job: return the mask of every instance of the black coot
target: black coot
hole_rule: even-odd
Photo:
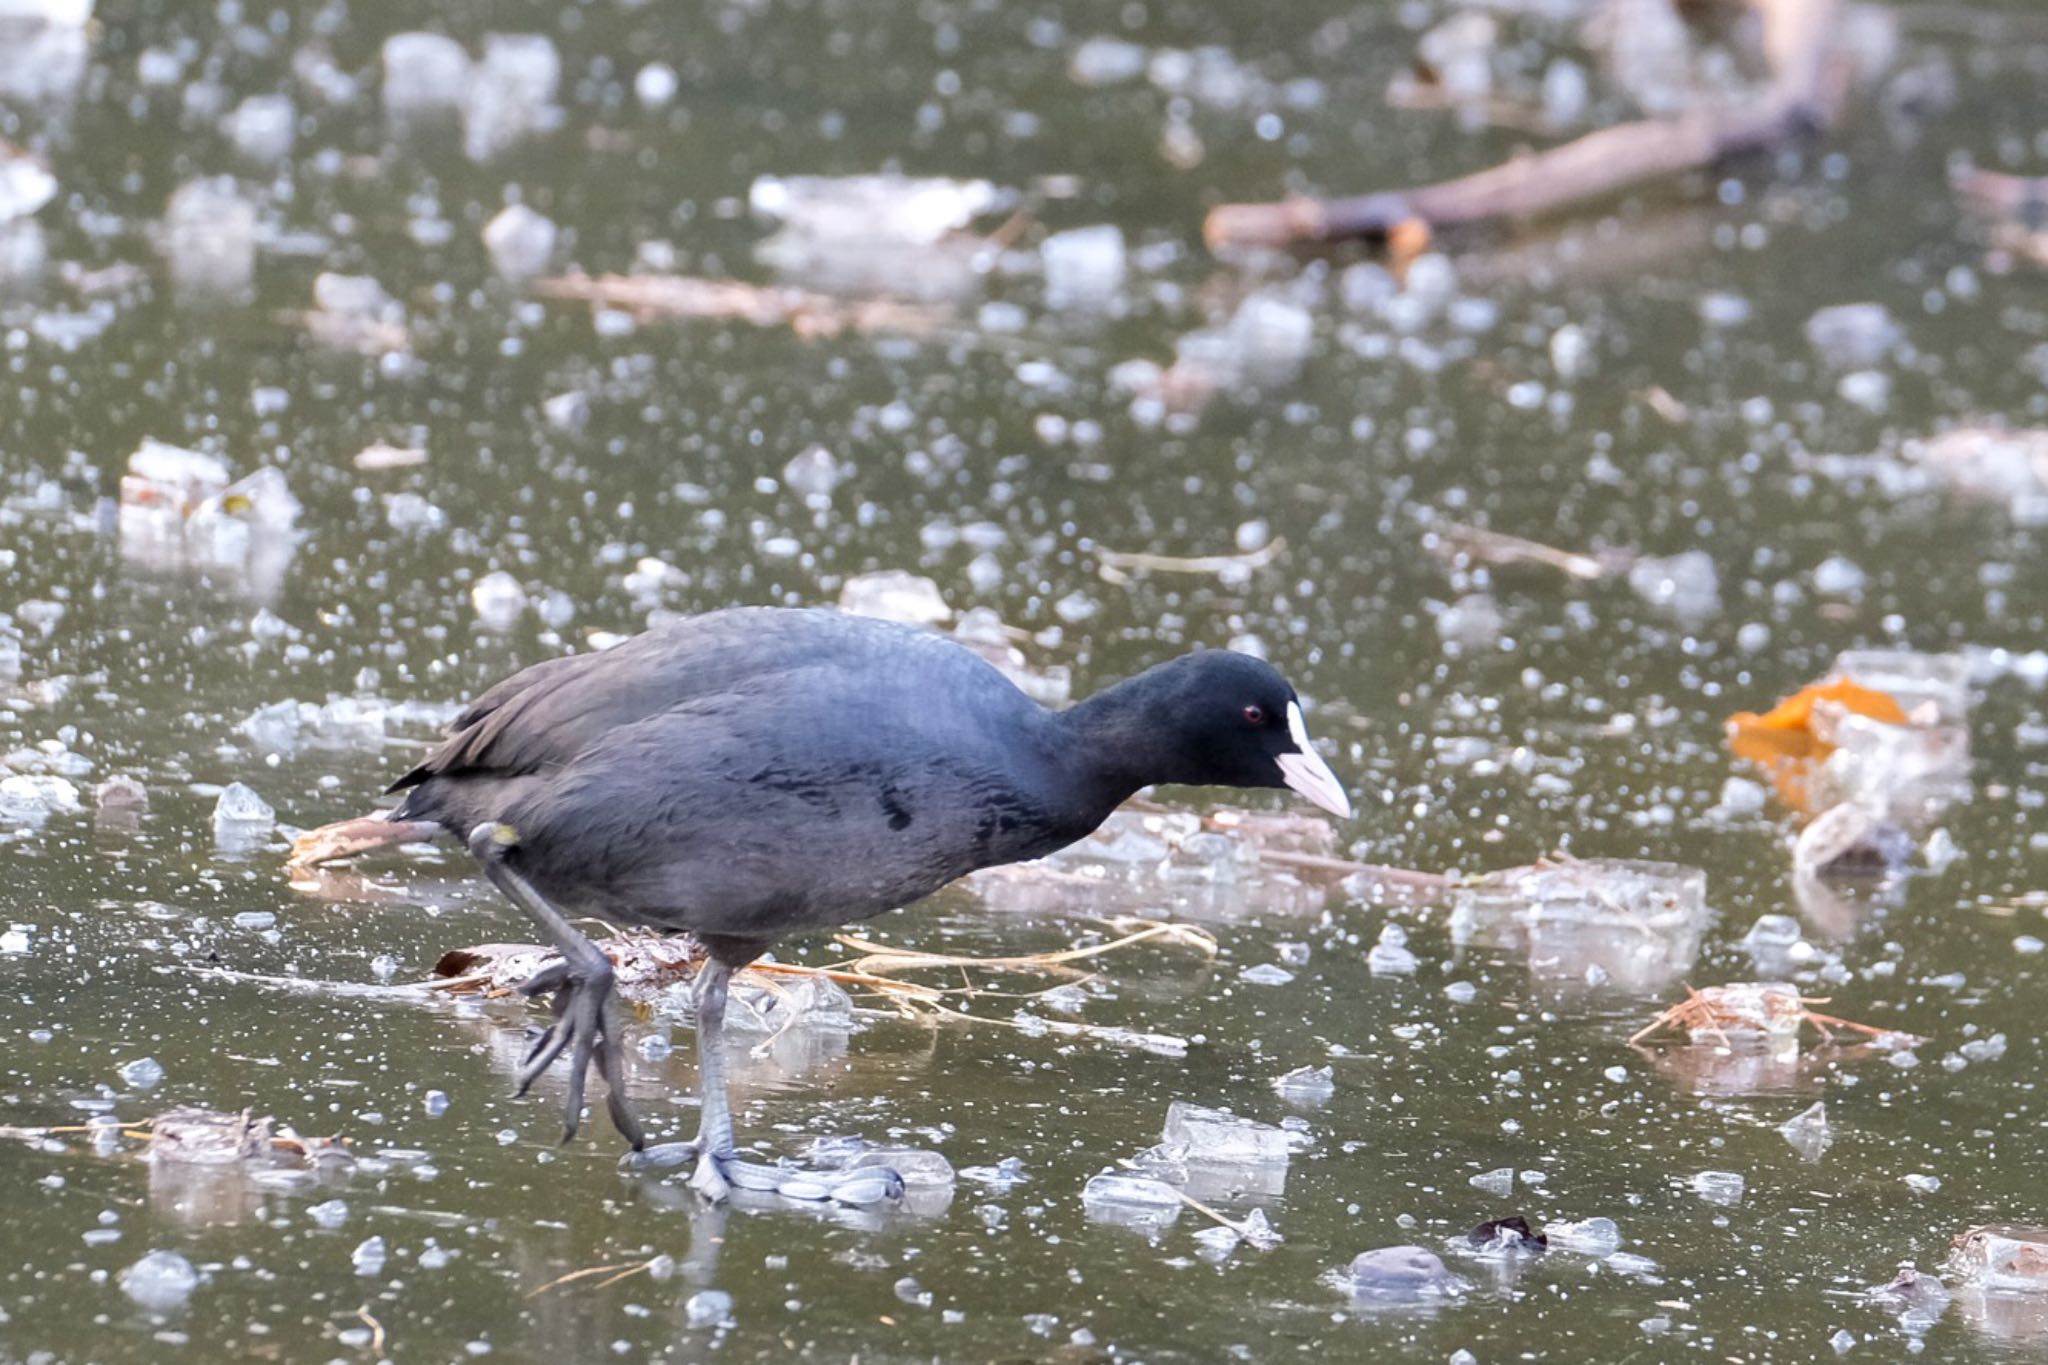
[[[611,1119],[638,1150],[643,1134],[620,1094],[619,1028],[608,960],[566,920],[565,913],[695,934],[711,954],[698,982],[701,1124],[697,1140],[667,1150],[696,1164],[694,1184],[716,1198],[731,1184],[834,1193],[833,1177],[736,1159],[720,1035],[729,976],[787,934],[857,921],[915,901],[974,869],[1039,857],[1085,836],[1140,787],[1165,783],[1291,788],[1341,817],[1351,813],[1342,785],[1310,745],[1294,689],[1267,663],[1232,651],[1202,651],[1156,666],[1059,713],[1042,708],[975,653],[935,633],[830,611],[761,608],[720,611],[658,627],[608,651],[544,661],[498,683],[457,719],[445,743],[392,787],[407,793],[392,821],[436,824],[462,837],[493,882],[536,921],[564,958],[525,986],[528,995],[552,992],[556,1021],[534,1045],[517,1077],[520,1093],[565,1051],[571,1068],[564,1139],[575,1134],[591,1062],[607,1081]]]

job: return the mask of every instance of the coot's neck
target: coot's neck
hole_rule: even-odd
[[[1062,761],[1074,781],[1107,813],[1142,787],[1160,783],[1201,781],[1194,759],[1179,752],[1172,717],[1183,703],[1179,660],[1167,662],[1111,686],[1051,718],[1059,739]]]

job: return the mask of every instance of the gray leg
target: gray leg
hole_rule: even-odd
[[[517,1075],[516,1095],[523,1096],[533,1083],[565,1050],[570,1052],[569,1090],[564,1113],[564,1143],[573,1138],[580,1124],[587,1076],[593,1060],[607,1086],[607,1108],[613,1123],[636,1151],[644,1146],[644,1133],[624,1099],[619,1010],[612,986],[613,972],[609,960],[504,859],[506,850],[516,844],[517,835],[506,826],[485,821],[470,832],[467,846],[494,885],[533,920],[561,956],[561,963],[541,969],[520,988],[528,996],[552,992],[555,1020],[529,1051]]]
[[[714,1204],[727,1198],[732,1188],[778,1193],[791,1198],[869,1204],[902,1197],[904,1183],[894,1171],[877,1166],[851,1171],[814,1171],[795,1164],[770,1164],[742,1161],[737,1156],[727,1089],[727,1053],[722,1034],[732,965],[714,956],[705,963],[697,982],[696,1022],[700,1066],[701,1128],[693,1145],[697,1163],[690,1184]]]

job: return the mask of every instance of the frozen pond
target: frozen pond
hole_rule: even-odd
[[[0,0],[0,1201],[0,1355],[12,1360],[901,1359],[2017,1359],[2048,1344],[2048,1279],[2019,1228],[2048,1223],[2036,1006],[2048,984],[2048,437],[2048,396],[2048,244],[1951,198],[1955,165],[2042,175],[2045,25],[2031,4],[1877,5],[1893,45],[1824,143],[1544,223],[1449,234],[1396,272],[1362,248],[1218,262],[1200,236],[1212,204],[1386,188],[1482,169],[1533,141],[1528,117],[1615,119],[1635,108],[1578,42],[1577,5],[1500,6],[1486,97],[1461,114],[1387,96],[1447,7],[850,3],[450,8],[422,41],[423,9],[382,2],[79,7]],[[1058,700],[1200,643],[1263,651],[1299,685],[1359,814],[1330,833],[1211,819],[1213,794],[1172,791],[1051,869],[989,877],[860,928],[888,945],[978,957],[1048,953],[1133,931],[1120,915],[1192,925],[1047,974],[978,972],[972,1023],[819,991],[736,1041],[740,1135],[781,1156],[837,1134],[942,1153],[957,1176],[885,1206],[701,1205],[675,1173],[626,1174],[602,1117],[558,1148],[559,1083],[509,1097],[533,1007],[421,989],[446,951],[532,936],[449,843],[296,879],[284,867],[295,832],[363,813],[462,700],[521,665],[728,603],[833,603],[860,574],[927,576],[956,626]],[[658,1139],[695,1130],[689,1026],[659,1014],[635,1032],[630,1092]],[[1818,741],[1840,758],[1809,783],[1731,753],[1725,721],[1758,712],[1747,753]],[[1577,858],[1460,890],[1342,875],[1350,861],[1474,877]],[[1839,677],[1819,732],[1772,706]],[[933,606],[916,584],[867,582],[900,615]],[[891,173],[873,199],[803,178]],[[852,957],[822,937],[784,945],[796,964]],[[1870,648],[1958,656],[1942,666],[1841,655]]]

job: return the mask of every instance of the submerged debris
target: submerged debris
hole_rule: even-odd
[[[1991,1290],[2048,1294],[2048,1228],[2025,1226],[1987,1225],[1969,1229],[1955,1237],[1943,1269],[1958,1282]]]
[[[608,275],[597,277],[576,274],[535,280],[533,289],[545,298],[586,301],[598,307],[623,310],[643,320],[712,318],[744,321],[766,327],[787,326],[803,338],[834,337],[846,332],[920,335],[932,332],[950,319],[950,310],[937,305],[884,298],[843,298],[788,286],[760,286],[737,280],[667,275]]]
[[[279,591],[284,571],[296,549],[295,527],[301,508],[280,471],[268,466],[232,483],[226,463],[214,456],[146,438],[130,458],[120,485],[118,532],[122,556],[141,567],[154,570],[229,570],[252,595],[266,599]]]
[[[1795,1046],[1803,1026],[1811,1023],[1827,1043],[1835,1042],[1835,1029],[1856,1033],[1893,1050],[1913,1047],[1925,1041],[1914,1036],[1814,1012],[1809,1006],[1828,1003],[1826,999],[1803,997],[1796,986],[1782,983],[1738,983],[1691,990],[1685,1000],[1668,1008],[1627,1040],[1635,1045],[1663,1033],[1684,1033],[1692,1043],[1712,1043],[1725,1048],[1741,1041],[1778,1046]]]
[[[1214,938],[1197,928],[1140,920],[1113,921],[1119,937],[1042,953],[986,957],[898,948],[846,933],[835,940],[856,954],[840,963],[818,968],[763,959],[734,974],[729,1022],[737,1030],[762,1032],[772,1039],[796,1028],[847,1032],[857,1024],[851,989],[907,1018],[996,1024],[1029,1034],[1049,1033],[1169,1055],[1183,1055],[1188,1044],[1179,1038],[1022,1013],[1009,1018],[968,1012],[977,998],[991,993],[972,979],[971,972],[1067,975],[1071,965],[1153,940],[1173,941],[1213,955]],[[693,983],[705,954],[690,937],[619,932],[599,944],[616,970],[615,987],[624,1002],[650,1015],[689,1018],[694,1008]],[[508,997],[559,956],[552,949],[526,944],[487,944],[446,952],[436,964],[429,988],[442,993]],[[958,984],[932,985],[903,977],[921,971],[943,971]]]

